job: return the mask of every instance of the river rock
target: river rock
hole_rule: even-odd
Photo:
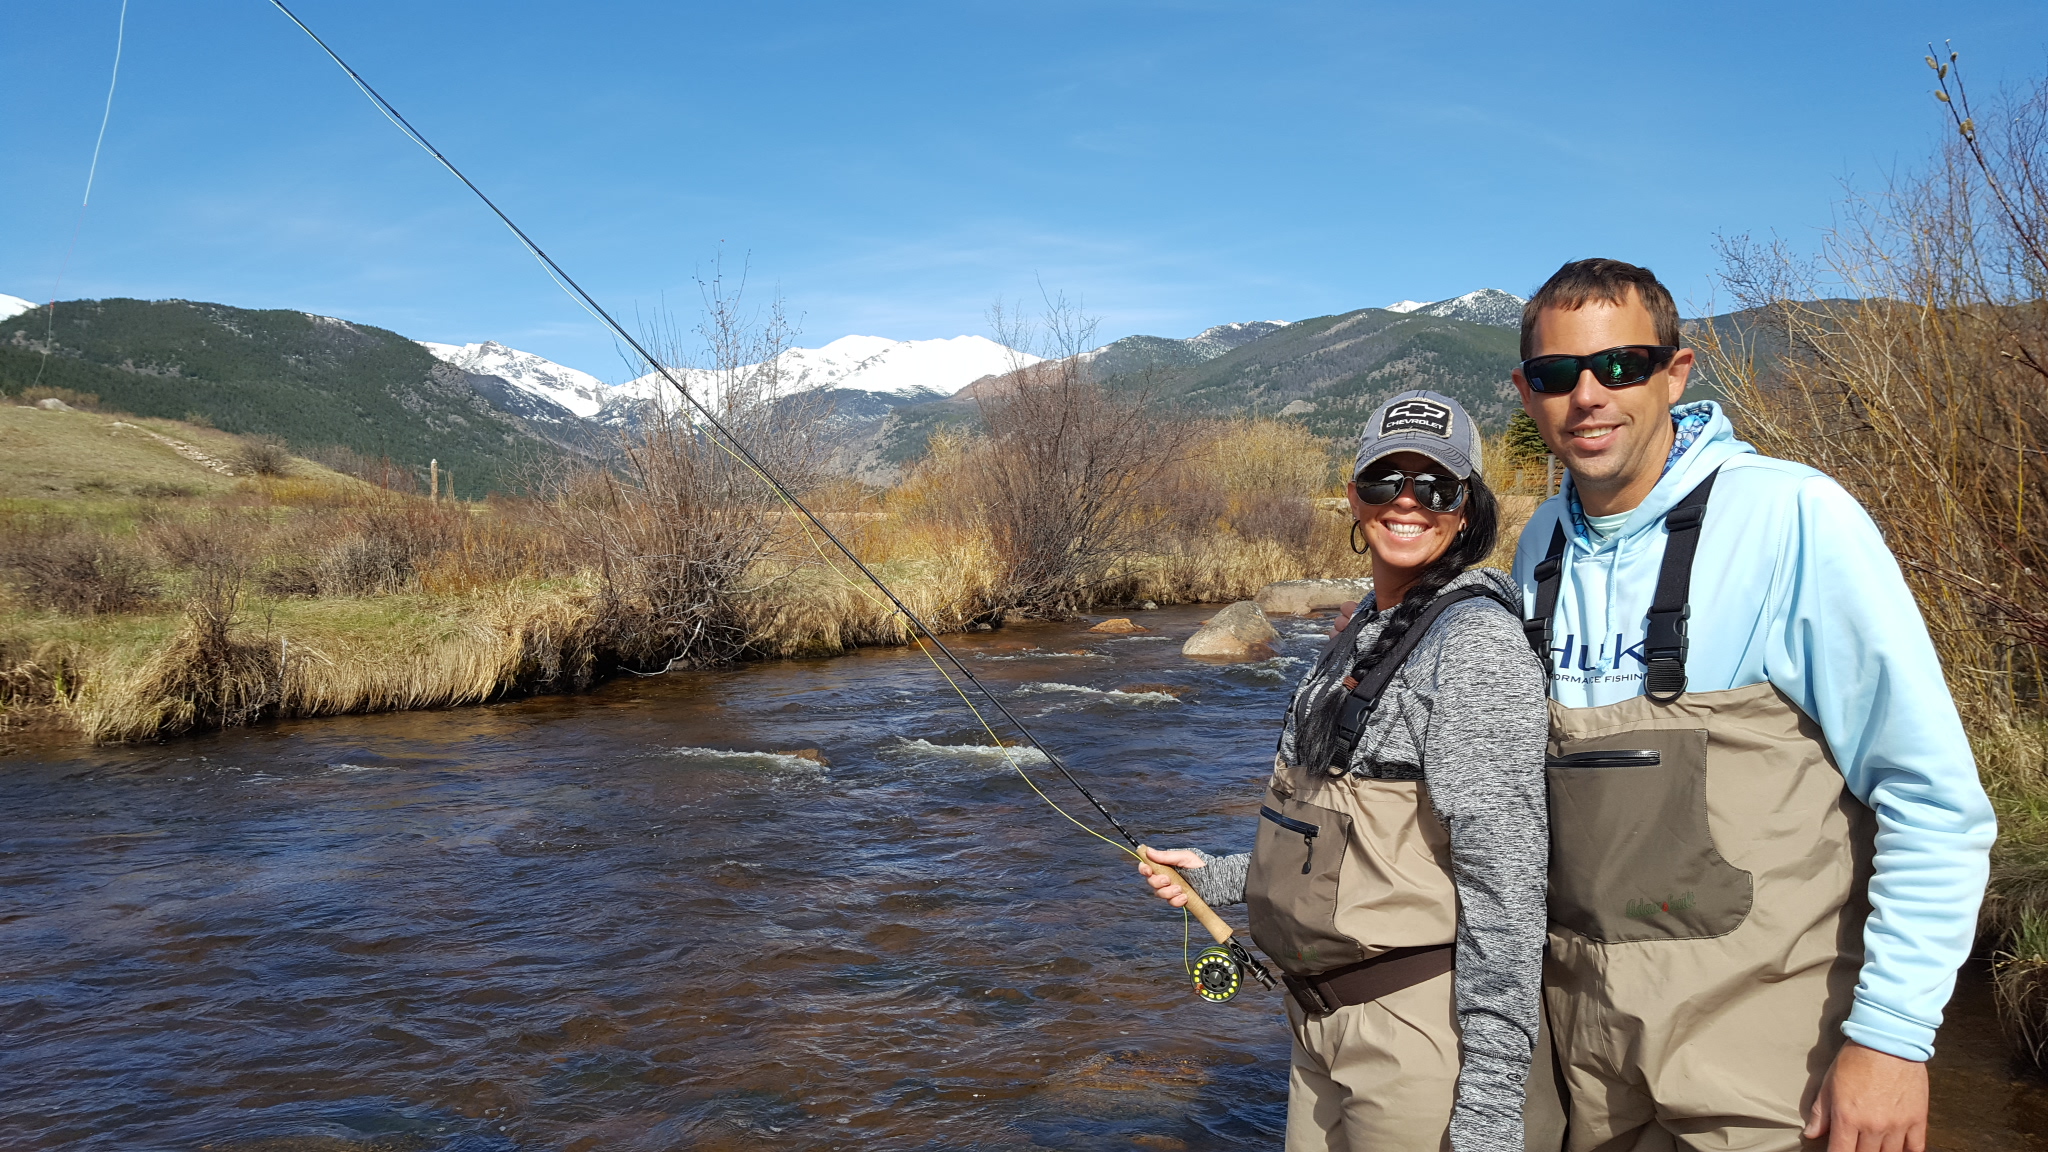
[[[1270,659],[1278,654],[1272,643],[1278,639],[1278,634],[1267,621],[1258,604],[1251,601],[1241,601],[1230,605],[1217,613],[1184,644],[1182,651],[1185,656],[1238,661]]]
[[[1125,634],[1150,632],[1150,629],[1134,624],[1129,618],[1110,618],[1099,622],[1089,629],[1090,632],[1099,633]]]
[[[1264,612],[1279,615],[1307,615],[1315,611],[1336,609],[1346,602],[1362,601],[1372,589],[1371,579],[1308,579],[1276,582],[1266,585],[1257,593],[1255,601]]]

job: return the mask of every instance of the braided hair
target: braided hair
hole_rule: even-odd
[[[1468,481],[1469,491],[1464,507],[1465,524],[1445,552],[1422,573],[1387,618],[1371,647],[1351,664],[1348,675],[1358,678],[1380,661],[1403,639],[1427,608],[1452,581],[1492,553],[1498,537],[1498,502],[1476,470]],[[1292,708],[1307,705],[1295,730],[1299,763],[1342,776],[1349,766],[1332,764],[1336,754],[1336,721],[1348,694],[1334,668],[1317,667],[1310,679],[1323,681],[1314,688],[1307,686]],[[1332,646],[1332,652],[1349,649],[1350,640],[1367,621],[1361,613]]]

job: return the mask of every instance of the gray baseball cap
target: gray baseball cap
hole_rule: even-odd
[[[1417,452],[1442,464],[1457,477],[1464,480],[1480,469],[1482,455],[1478,433],[1469,415],[1456,400],[1432,391],[1417,389],[1400,393],[1388,400],[1368,420],[1362,432],[1353,471],[1354,476],[1379,459],[1400,452]]]

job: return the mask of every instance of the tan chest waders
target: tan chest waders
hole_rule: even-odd
[[[1692,563],[1714,478],[1710,476],[1666,515],[1669,534],[1645,640],[1646,695],[1603,706],[1569,709],[1552,702],[1547,768],[1552,846],[1546,1004],[1570,1109],[1571,1152],[1649,1152],[1680,1148],[1754,1152],[1798,1149],[1805,1111],[1838,1047],[1860,970],[1875,820],[1847,788],[1817,725],[1770,683],[1689,694],[1684,669]],[[1562,580],[1564,529],[1560,526],[1536,575],[1535,613],[1526,626],[1537,654],[1550,666],[1550,627]]]
[[[1458,904],[1447,831],[1435,815],[1422,781],[1376,779],[1291,768],[1277,761],[1261,811],[1245,892],[1254,942],[1284,971],[1293,1037],[1286,1147],[1289,1151],[1425,1152],[1445,1148],[1461,1058],[1452,991]],[[1443,610],[1480,592],[1460,589],[1433,602],[1394,649],[1360,677],[1339,719],[1339,761],[1348,764],[1359,731],[1388,683]]]

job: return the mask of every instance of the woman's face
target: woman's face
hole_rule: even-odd
[[[1432,512],[1416,501],[1413,482],[1404,485],[1398,497],[1386,505],[1368,505],[1360,499],[1355,481],[1346,485],[1347,500],[1377,564],[1390,568],[1390,575],[1416,575],[1444,554],[1465,523],[1465,504],[1450,512]],[[1420,453],[1406,452],[1376,460],[1368,471],[1382,467],[1416,473],[1451,474],[1443,465]]]

